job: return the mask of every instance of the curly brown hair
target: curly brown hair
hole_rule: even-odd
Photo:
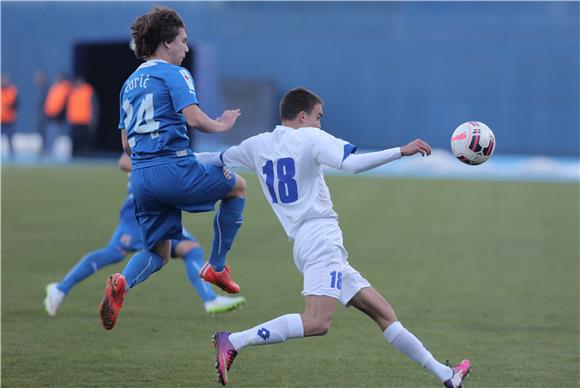
[[[131,33],[133,40],[135,54],[139,59],[146,60],[153,55],[159,45],[163,42],[172,42],[178,34],[180,28],[186,28],[180,16],[174,10],[160,6],[156,6],[148,13],[137,18],[131,27]]]

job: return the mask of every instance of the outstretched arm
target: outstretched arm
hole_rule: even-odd
[[[210,133],[215,133],[228,131],[235,123],[237,119],[241,114],[239,109],[233,110],[225,110],[221,116],[218,119],[214,120],[210,118],[201,110],[197,104],[193,104],[184,108],[182,112],[186,119],[188,125],[194,128],[196,128],[203,132]]]
[[[203,152],[199,153],[195,153],[195,156],[198,161],[199,162],[203,164],[209,165],[224,166],[224,164],[220,157],[221,153],[217,152]]]
[[[385,164],[405,156],[413,155],[420,152],[422,156],[427,156],[431,154],[431,148],[429,144],[420,139],[417,139],[404,146],[381,151],[362,154],[350,154],[343,162],[340,169],[352,173],[360,173]]]
[[[236,146],[233,146],[220,153],[218,152],[210,152],[196,153],[196,159],[201,163],[221,166],[225,166],[229,168],[244,168],[254,170],[255,166],[253,160],[253,148],[256,143],[256,139],[261,135],[257,135],[250,138],[246,139]]]

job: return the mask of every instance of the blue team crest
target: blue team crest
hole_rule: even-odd
[[[127,247],[131,245],[132,240],[132,236],[129,234],[123,234],[120,239],[122,245],[127,246]]]
[[[186,69],[183,69],[179,70],[179,72],[182,76],[186,82],[189,88],[191,94],[195,94],[195,90],[192,78],[188,71]]]
[[[223,170],[224,175],[229,181],[232,177],[232,173],[231,175],[230,169],[229,171],[228,169],[224,167]]]

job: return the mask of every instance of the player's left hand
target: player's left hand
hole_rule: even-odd
[[[225,129],[224,130],[226,131],[232,128],[235,123],[237,119],[241,114],[240,109],[237,109],[233,110],[225,110],[220,117],[215,120],[225,125]]]
[[[427,156],[431,155],[432,150],[430,145],[426,142],[420,139],[416,139],[404,146],[400,147],[401,152],[401,156],[408,156],[413,155],[420,152],[422,156]]]

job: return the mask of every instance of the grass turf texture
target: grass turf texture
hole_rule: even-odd
[[[579,188],[578,184],[411,180],[332,176],[327,178],[352,262],[394,306],[402,323],[419,337],[438,360],[471,358],[474,373],[467,381],[471,387],[577,386],[579,379],[579,262]],[[106,333],[99,324],[98,309],[107,275],[122,270],[126,262],[104,269],[77,286],[63,302],[56,318],[47,317],[42,305],[45,284],[61,279],[83,254],[106,244],[117,222],[117,212],[124,196],[125,177],[112,166],[50,168],[2,167],[2,387],[44,386],[153,386],[157,387],[216,386],[213,369],[214,353],[209,339],[216,329],[243,330],[285,313],[302,311],[301,278],[292,261],[291,246],[261,193],[255,177],[246,175],[250,187],[245,218],[229,262],[248,302],[243,310],[213,318],[205,314],[202,304],[187,281],[182,261],[175,260],[129,293],[114,331]],[[233,387],[340,387],[439,386],[437,380],[387,344],[373,322],[357,310],[338,308],[329,335],[243,350],[229,374]],[[208,250],[212,239],[211,214],[184,215],[184,223]]]

